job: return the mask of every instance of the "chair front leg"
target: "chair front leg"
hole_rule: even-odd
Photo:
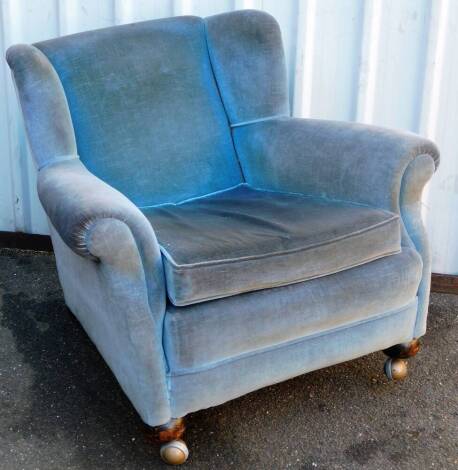
[[[408,370],[406,359],[413,357],[419,352],[421,344],[419,339],[413,339],[412,341],[398,344],[384,350],[383,352],[389,357],[385,363],[384,369],[385,373],[390,380],[397,380],[404,379],[407,375]]]
[[[189,455],[189,451],[186,443],[182,440],[185,430],[185,422],[184,418],[172,418],[170,421],[162,425],[152,428],[148,428],[148,440],[161,443],[160,454],[165,463],[172,465],[179,465],[184,463],[187,459]]]

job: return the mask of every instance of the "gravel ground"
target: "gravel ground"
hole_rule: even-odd
[[[260,390],[221,406],[189,415],[186,439],[192,453],[186,468],[195,469],[316,469],[458,469],[458,296],[435,294],[431,299],[429,328],[421,353],[410,361],[410,376],[402,383],[389,383],[382,373],[384,354],[377,353],[349,362],[318,371]],[[0,253],[0,469],[111,469],[148,469],[163,468],[156,447],[145,442],[140,420],[96,350],[76,320],[66,309],[51,254],[3,249]]]

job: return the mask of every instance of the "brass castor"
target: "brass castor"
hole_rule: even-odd
[[[184,463],[187,459],[189,455],[189,451],[187,445],[182,439],[185,429],[184,418],[173,418],[168,422],[160,426],[153,428],[149,428],[147,438],[149,441],[161,443],[160,455],[164,462],[171,465],[179,465]]]
[[[168,442],[162,445],[160,449],[160,455],[164,462],[170,465],[179,465],[184,463],[187,459],[189,455],[189,451],[187,446],[185,442],[180,439]]]
[[[400,380],[404,379],[407,375],[407,363],[404,359],[398,358],[390,358],[386,360],[384,368],[385,373],[389,380]]]
[[[384,350],[383,352],[388,356],[392,358],[396,358],[405,359],[415,356],[420,350],[421,344],[419,339],[413,339],[412,341],[398,344]]]

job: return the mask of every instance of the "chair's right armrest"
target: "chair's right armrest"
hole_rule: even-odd
[[[126,224],[130,229],[137,243],[142,246],[150,245],[150,249],[158,249],[157,243],[153,229],[147,219],[135,205],[121,193],[95,176],[86,169],[79,159],[73,159],[48,166],[38,171],[38,195],[48,217],[68,247],[81,256],[91,258],[95,260],[99,258],[98,254],[94,252],[91,242],[91,232],[95,224],[102,219],[116,219]]]
[[[77,317],[114,373],[123,389],[145,422],[152,426],[162,424],[172,418],[167,386],[166,363],[163,348],[163,323],[166,307],[166,292],[161,255],[153,229],[147,219],[135,205],[119,192],[90,173],[78,159],[49,165],[38,172],[38,190],[40,199],[51,223],[51,230],[59,275],[67,305]]]
[[[166,293],[161,255],[153,229],[141,211],[123,195],[90,173],[78,159],[76,141],[67,99],[62,83],[48,58],[37,47],[23,44],[8,48],[7,61],[12,71],[32,152],[38,167],[38,193],[50,222],[58,272],[67,305],[77,317],[117,378],[120,384],[145,422],[152,426],[163,424],[171,418],[171,411],[162,338],[163,322],[166,306]]]
[[[436,146],[428,140],[412,133],[358,123],[313,119],[289,118],[276,118],[234,128],[234,140],[246,179],[254,186],[283,191],[295,192],[364,204],[398,213],[400,212],[400,200],[405,173],[410,164],[419,157],[426,156],[422,161],[433,173],[439,162],[439,152]],[[425,182],[421,177],[419,183],[422,189]],[[415,196],[420,197],[421,192],[417,192]]]
[[[38,173],[38,192],[40,200],[51,223],[66,245],[76,254],[94,261],[109,262],[130,244],[135,243],[133,250],[138,250],[143,266],[149,293],[157,303],[158,298],[165,298],[165,284],[160,249],[153,228],[141,211],[126,197],[88,171],[77,158],[44,167]]]

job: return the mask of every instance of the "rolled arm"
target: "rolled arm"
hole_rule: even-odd
[[[119,226],[119,222],[126,225],[131,233],[142,262],[149,293],[150,303],[154,304],[153,313],[160,302],[160,311],[165,301],[165,288],[160,251],[155,234],[150,224],[138,208],[122,194],[90,173],[77,158],[45,167],[38,172],[38,192],[40,200],[51,223],[67,246],[78,255],[97,261],[107,261],[111,257],[117,256],[121,248],[107,237],[105,243],[100,243],[101,230],[95,230],[102,222],[105,227],[111,220],[113,231]]]
[[[128,225],[137,241],[142,245],[151,244],[153,249],[156,239],[151,226],[141,212],[132,202],[119,192],[89,172],[79,160],[75,159],[43,168],[38,174],[38,192],[40,200],[49,218],[65,242],[73,251],[81,256],[97,259],[97,255],[91,251],[90,238],[91,229],[98,220],[110,218],[120,220]]]
[[[403,176],[406,169],[412,160],[421,155],[428,155],[436,168],[439,162],[439,153],[437,147],[431,142],[415,134],[355,123],[295,118],[279,118],[240,127],[234,129],[234,139],[246,179],[253,185],[272,189],[304,193],[366,204],[400,213],[399,201]]]
[[[163,424],[172,418],[166,374],[166,361],[162,345],[163,320],[165,313],[165,287],[161,256],[153,229],[139,209],[120,193],[91,174],[78,159],[76,141],[66,96],[58,75],[45,55],[34,46],[18,45],[10,48],[7,53],[7,60],[11,68],[24,117],[29,140],[38,169],[38,194],[50,221],[50,227],[59,275],[67,305],[77,317],[117,378],[120,384],[145,422],[151,425]]]
[[[120,193],[94,176],[77,159],[47,166],[38,173],[38,190],[40,199],[51,222],[51,230],[59,275],[67,304],[80,321],[114,373],[122,387],[145,422],[151,425],[162,424],[170,419],[171,413],[166,375],[166,361],[162,345],[163,320],[165,313],[165,287],[161,256],[153,229],[139,209]]]
[[[355,123],[293,118],[279,118],[234,128],[234,141],[247,182],[257,187],[314,195],[364,204],[391,211],[400,215],[402,222],[402,243],[415,248],[423,259],[423,272],[418,291],[418,313],[413,335],[417,338],[425,333],[431,274],[431,258],[429,245],[421,214],[421,197],[424,186],[429,180],[439,164],[439,152],[434,143],[415,134]]]

